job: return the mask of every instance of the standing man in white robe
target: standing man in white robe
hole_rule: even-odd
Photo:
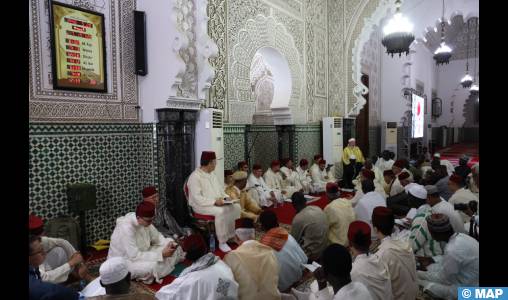
[[[286,189],[283,189],[283,178],[280,171],[280,163],[277,159],[271,162],[271,167],[264,173],[263,178],[266,183],[270,189],[271,188],[274,191],[279,193],[283,195],[282,200],[283,200],[288,197],[287,196],[288,192]],[[291,190],[292,194],[295,190]]]
[[[380,159],[378,159],[375,165],[381,172],[382,173],[387,170],[391,170],[394,163],[393,159],[391,159],[391,156],[389,151],[388,150],[384,150]]]
[[[464,187],[463,178],[458,175],[454,174],[449,177],[448,186],[449,190],[454,194],[449,198],[448,202],[453,205],[458,204],[464,204],[468,205],[470,201],[475,201],[479,202],[479,198],[475,196],[472,192]],[[461,211],[459,213],[461,216],[464,223],[470,222],[470,216]]]
[[[329,178],[325,168],[326,166],[326,160],[321,159],[318,164],[318,168],[317,169],[315,168],[311,170],[312,182],[313,187],[316,193],[317,192],[322,192],[326,191],[326,184],[333,181],[329,179]]]
[[[368,179],[362,181],[362,190],[364,195],[358,202],[354,208],[356,219],[367,223],[373,228],[372,218],[372,214],[375,208],[381,206],[386,208],[386,200],[377,192],[375,190],[374,184],[372,180]],[[372,234],[372,239],[376,239],[376,235],[374,231],[375,230],[371,230]]]
[[[280,169],[281,175],[284,174],[285,178],[283,181],[283,188],[288,192],[286,197],[290,198],[294,192],[303,190],[303,188],[300,182],[298,174],[294,169],[292,160],[288,158],[287,158],[283,160],[283,165]]]
[[[377,255],[368,253],[371,243],[371,230],[370,225],[362,221],[354,221],[349,226],[347,234],[351,251],[353,256],[353,263],[351,273],[351,281],[363,283],[369,291],[373,299],[378,300],[392,300],[393,298],[390,276],[386,265],[382,263]]]
[[[241,207],[238,203],[230,204],[224,204],[224,200],[229,197],[225,192],[224,187],[221,185],[213,172],[216,166],[216,157],[215,152],[207,151],[203,151],[200,160],[200,167],[193,171],[189,177],[187,184],[189,192],[189,204],[196,213],[207,215],[213,215],[215,218],[215,228],[221,251],[226,252],[231,251],[231,248],[227,245],[227,241],[234,238],[235,220],[240,218]]]
[[[115,228],[112,235],[108,255],[108,259],[114,257],[122,257],[126,260],[127,266],[133,278],[150,285],[154,280],[160,284],[163,278],[173,271],[176,264],[183,260],[183,251],[172,238],[165,238],[152,224],[155,213],[155,206],[150,202],[141,202],[137,207],[135,212],[128,213],[124,216],[117,219]]]
[[[307,160],[305,159],[301,159],[299,163],[299,165],[296,169],[296,174],[297,172],[299,182],[301,185],[305,194],[313,193],[312,180],[312,178],[309,169],[309,164]]]
[[[186,254],[186,259],[193,261],[192,265],[188,267],[171,283],[162,287],[154,296],[159,300],[207,300],[234,299],[238,298],[238,285],[230,268],[220,258],[209,252],[207,254],[207,246],[202,236],[198,234],[193,234],[185,239],[182,246]]]
[[[264,180],[262,174],[263,174],[262,167],[258,164],[253,165],[253,170],[248,179],[248,185],[247,187],[250,191],[252,199],[256,200],[259,206],[263,207],[267,207],[272,206],[276,202],[282,202],[283,200],[282,195],[280,191],[274,190],[269,187]]]

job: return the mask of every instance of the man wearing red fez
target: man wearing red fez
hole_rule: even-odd
[[[309,170],[311,174],[311,176],[314,171],[318,171],[319,169],[319,164],[320,160],[324,157],[320,154],[316,154],[313,159],[313,163],[310,167]]]
[[[42,262],[38,267],[40,273],[40,277],[43,282],[55,283],[55,284],[67,281],[71,272],[76,276],[82,279],[89,281],[93,280],[85,264],[82,264],[83,258],[81,254],[65,239],[48,237],[44,235],[44,224],[41,218],[33,214],[29,214],[29,234],[40,237],[40,242],[44,253],[40,254],[44,256]]]
[[[391,209],[384,207],[377,207],[373,210],[372,217],[372,224],[375,232],[381,242],[378,250],[376,253],[382,263],[388,266],[392,288],[393,299],[414,300],[418,291],[418,287],[416,275],[416,263],[414,254],[409,242],[404,239],[396,239],[391,237],[395,225],[394,215]]]
[[[230,198],[225,192],[224,185],[220,183],[214,172],[216,164],[215,152],[203,151],[202,153],[200,165],[189,177],[187,184],[189,195],[189,204],[196,213],[207,215],[213,215],[215,218],[215,226],[217,237],[219,241],[219,247],[224,253],[232,250],[227,244],[227,241],[234,238],[234,228],[235,220],[240,217],[241,206],[237,203],[229,204],[224,204],[224,200]]]
[[[462,177],[456,174],[452,174],[449,178],[448,185],[449,190],[454,194],[449,198],[448,202],[453,205],[460,204],[464,204],[469,205],[469,201],[475,201],[479,202],[479,198],[477,196],[464,186],[464,181]],[[471,217],[466,214],[461,210],[459,210],[459,214],[460,214],[464,223],[468,223],[470,221]]]
[[[276,189],[272,189],[265,181],[263,177],[263,171],[261,165],[255,164],[253,167],[253,172],[249,175],[247,187],[252,198],[252,199],[256,201],[260,207],[268,207],[274,205],[275,203],[279,203],[283,201],[283,195],[280,190]]]
[[[308,194],[312,192],[313,192],[312,183],[312,179],[311,174],[309,170],[309,163],[307,159],[304,158],[300,160],[299,165],[296,169],[296,173],[297,173],[300,184],[302,186],[304,194]]]
[[[394,196],[401,193],[405,191],[404,186],[402,185],[398,176],[402,173],[405,172],[410,176],[406,177],[403,174],[403,178],[404,178],[411,182],[413,181],[413,177],[411,173],[407,168],[406,170],[407,162],[405,159],[399,159],[393,164],[392,169],[393,173],[394,172],[396,178],[392,185],[391,190],[390,188],[389,196]]]
[[[279,191],[283,196],[282,202],[286,198],[290,198],[293,193],[299,190],[294,184],[294,181],[291,185],[291,179],[288,179],[286,173],[281,172],[280,163],[278,160],[273,160],[271,166],[271,168],[267,170],[263,176],[266,183],[271,189],[275,191]],[[285,167],[286,170],[290,170],[288,169]]]
[[[161,283],[163,278],[173,271],[176,264],[180,262],[184,259],[184,254],[180,246],[171,238],[166,238],[156,229],[152,223],[155,216],[155,207],[153,203],[144,201],[139,203],[135,211],[127,214],[117,219],[111,238],[110,246],[108,254],[108,258],[117,257],[121,257],[125,259],[128,269],[131,274],[131,278],[141,281],[146,284],[151,284],[154,280],[158,283]]]
[[[248,173],[249,171],[249,166],[247,162],[248,161],[240,161],[239,163],[238,161],[237,168],[239,171],[243,171]]]
[[[186,253],[186,258],[193,263],[182,271],[175,280],[159,289],[155,296],[158,300],[187,299],[219,299],[223,297],[229,299],[238,299],[238,285],[230,268],[217,256],[207,250],[207,244],[200,234],[194,234],[185,238],[182,244],[182,248]]]
[[[390,170],[385,170],[383,173],[384,184],[383,187],[384,190],[386,195],[389,195],[390,193],[391,187],[394,182],[396,178],[395,174],[394,174],[393,170],[389,169]]]
[[[350,200],[343,198],[339,198],[340,194],[338,184],[330,182],[326,184],[326,193],[330,202],[323,210],[326,216],[329,226],[328,235],[328,239],[330,243],[340,244],[344,246],[348,246],[347,231],[349,224],[355,220],[356,216]]]
[[[176,235],[180,236],[184,234],[183,230],[171,214],[166,205],[166,203],[159,203],[159,194],[155,186],[147,186],[142,190],[143,200],[144,201],[152,203],[156,208],[156,210],[160,210],[160,212],[156,214],[153,224],[160,233],[165,237],[173,237],[176,233]]]
[[[390,276],[387,267],[381,263],[378,256],[369,254],[369,250],[371,243],[371,230],[370,225],[362,221],[355,221],[350,224],[347,232],[347,236],[354,261],[353,262],[351,273],[351,280],[355,282],[361,282],[367,287],[373,299],[380,300],[393,299]]]
[[[326,160],[320,159],[318,163],[318,167],[316,168],[311,168],[311,172],[312,184],[314,191],[318,193],[326,191],[326,183],[331,182],[334,180],[330,180],[327,173],[326,168]]]

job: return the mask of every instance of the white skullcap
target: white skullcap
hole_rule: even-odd
[[[349,157],[350,160],[356,160],[356,156],[353,154],[352,153]]]
[[[100,281],[105,285],[107,285],[119,282],[127,276],[128,272],[127,266],[125,260],[121,257],[114,257],[108,259],[101,265],[99,270],[100,276]]]
[[[434,157],[436,157],[440,158],[440,153],[436,153],[435,152]]]
[[[255,229],[253,228],[237,228],[235,231],[236,234],[241,241],[246,241],[255,237]]]
[[[348,143],[354,141],[356,141],[355,138],[350,138],[348,141]]]
[[[417,184],[412,184],[408,190],[409,193],[415,197],[419,198],[420,199],[426,199],[427,197],[427,191],[424,186]]]

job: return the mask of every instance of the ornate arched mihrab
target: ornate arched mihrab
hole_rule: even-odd
[[[261,47],[271,47],[277,50],[286,58],[290,70],[292,85],[289,107],[302,107],[304,103],[301,99],[303,98],[302,90],[303,76],[303,69],[299,54],[293,38],[282,24],[277,22],[273,17],[266,17],[262,15],[258,15],[253,19],[249,19],[246,23],[245,27],[238,32],[238,43],[233,47],[232,58],[231,76],[233,93],[234,97],[233,101],[247,101],[254,102],[251,91],[250,74],[250,67],[256,53]]]

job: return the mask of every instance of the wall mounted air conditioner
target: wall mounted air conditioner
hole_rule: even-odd
[[[199,111],[195,129],[196,130],[195,143],[196,167],[199,167],[201,155],[202,151],[215,151],[217,164],[214,172],[221,184],[224,185],[224,151],[223,128],[223,110],[208,108]]]
[[[327,164],[333,164],[337,162],[341,161],[342,157],[343,149],[343,119],[339,117],[324,117],[323,120],[323,128],[322,126],[323,134],[323,157],[327,162]]]
[[[381,132],[381,141],[382,151],[387,150],[394,152],[396,157],[397,157],[397,122],[383,122],[383,124]]]

